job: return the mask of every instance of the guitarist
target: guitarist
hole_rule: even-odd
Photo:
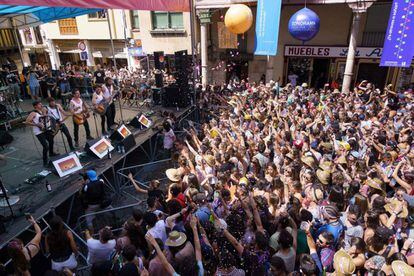
[[[45,126],[41,119],[44,115],[43,111],[44,111],[42,103],[39,101],[34,101],[32,105],[34,109],[28,116],[25,122],[26,125],[32,126],[33,133],[37,138],[41,144],[43,148],[43,164],[45,167],[48,166],[48,152],[51,157],[58,155],[53,152],[54,138],[52,134],[48,131],[45,131]]]
[[[116,87],[113,82],[113,80],[110,76],[105,78],[105,83],[102,88],[103,92],[103,96],[108,105],[106,113],[107,121],[108,131],[111,131],[110,127],[115,124],[114,123],[116,112],[115,104],[113,101],[113,97],[115,96],[116,92]]]
[[[92,96],[92,104],[95,111],[100,115],[101,119],[101,123],[102,133],[106,133],[105,124],[105,117],[107,118],[106,119],[108,130],[110,126],[109,123],[108,111],[107,111],[109,107],[106,103],[106,101],[103,95],[102,87],[100,84],[96,84],[95,90]]]
[[[73,97],[70,102],[69,107],[70,112],[71,112],[74,117],[73,121],[74,125],[74,133],[75,147],[79,147],[79,124],[83,124],[85,129],[86,135],[87,140],[93,139],[91,136],[88,120],[87,119],[88,109],[86,105],[81,98],[80,92],[79,89],[75,89],[73,93]],[[75,121],[75,116],[77,115],[83,119],[81,123]]]
[[[64,122],[68,117],[69,114],[66,113],[60,104],[57,104],[54,98],[49,96],[48,101],[49,106],[46,107],[47,115],[48,115],[56,120],[57,127],[65,136],[68,142],[69,147],[71,151],[75,151],[72,138],[68,129]]]

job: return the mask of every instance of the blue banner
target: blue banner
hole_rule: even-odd
[[[394,0],[392,4],[384,45],[380,66],[401,67],[410,67],[414,52],[414,0]]]
[[[281,8],[281,4],[282,0],[258,0],[257,8],[256,25],[255,44],[255,48],[254,55],[276,55],[278,43],[279,25]]]

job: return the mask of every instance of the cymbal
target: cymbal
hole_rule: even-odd
[[[19,196],[9,196],[8,198],[10,205],[10,206],[14,205],[19,202],[20,199]],[[5,198],[1,198],[0,201],[0,207],[8,207],[7,202]]]

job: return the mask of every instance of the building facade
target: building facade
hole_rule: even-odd
[[[114,57],[118,66],[140,67],[144,64],[148,65],[150,59],[146,59],[147,55],[152,55],[154,51],[162,51],[167,55],[173,55],[175,51],[186,50],[190,51],[191,47],[190,17],[188,13],[155,12],[145,11],[109,10],[56,21],[44,24],[39,27],[20,30],[20,35],[23,43],[24,55],[28,57],[31,63],[47,63],[56,68],[68,62],[77,63],[83,60],[90,66],[94,66],[99,63],[113,64]],[[83,47],[87,55],[81,55]],[[113,46],[111,42],[112,37]]]
[[[307,1],[307,7],[316,12],[320,18],[320,31],[313,39],[304,44],[290,35],[288,31],[288,23],[291,16],[296,12],[304,7],[303,3],[295,4],[299,1],[283,1],[281,13],[277,56],[254,56],[255,22],[246,34],[236,36],[229,33],[224,26],[224,16],[229,4],[240,3],[248,4],[252,10],[254,19],[256,15],[256,1],[228,0],[199,0],[195,2],[201,31],[206,28],[206,44],[208,60],[205,65],[208,73],[208,82],[221,82],[228,81],[231,77],[244,78],[249,77],[249,81],[258,81],[262,78],[277,80],[287,84],[289,75],[296,75],[298,83],[305,82],[318,87],[335,80],[340,84],[344,77],[346,61],[351,30],[356,17],[356,10],[351,8],[345,1]],[[378,87],[383,88],[385,84],[391,83],[399,87],[407,87],[414,81],[413,74],[413,65],[409,68],[396,68],[379,66],[391,5],[391,1],[380,1],[375,3],[366,10],[358,11],[359,29],[356,36],[356,43],[357,49],[351,77],[352,85],[365,79],[372,81]]]

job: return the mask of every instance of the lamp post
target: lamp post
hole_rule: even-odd
[[[352,78],[355,59],[355,54],[357,45],[357,41],[356,41],[359,31],[361,15],[367,11],[367,9],[377,0],[372,0],[368,1],[359,1],[355,3],[348,3],[349,7],[353,10],[353,17],[352,28],[349,40],[349,44],[346,62],[344,76],[342,86],[342,92],[347,94],[350,90],[351,82]]]

